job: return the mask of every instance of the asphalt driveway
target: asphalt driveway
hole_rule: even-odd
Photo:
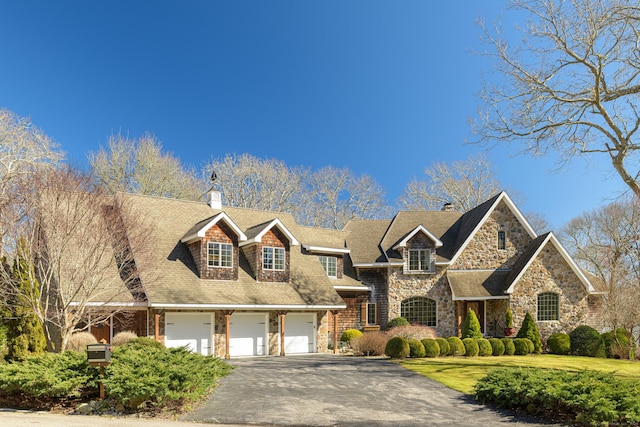
[[[403,368],[389,360],[327,355],[268,357],[230,360],[237,369],[224,379],[206,404],[184,416],[182,420],[227,424],[279,426],[507,426],[550,426],[539,421],[492,409],[479,404],[467,396]]]

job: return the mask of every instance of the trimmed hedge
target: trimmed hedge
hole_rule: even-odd
[[[390,339],[387,343],[385,349],[385,355],[394,359],[404,359],[410,355],[410,347],[408,342],[405,338],[397,336]]]
[[[451,355],[451,348],[447,339],[440,337],[435,339],[437,340],[436,341],[439,346],[439,355],[442,356],[447,356]]]
[[[579,326],[569,333],[571,348],[571,352],[573,355],[593,357],[606,357],[604,340],[598,331],[594,328],[586,325]]]
[[[488,339],[484,338],[481,338],[477,340],[478,348],[479,346],[479,351],[478,355],[484,357],[493,355],[492,354],[492,347]]]
[[[513,340],[513,339],[504,337],[506,338],[501,339],[505,349],[503,354],[506,355],[510,356],[515,354],[515,346]]]
[[[569,334],[558,332],[551,334],[547,340],[547,344],[550,353],[558,355],[568,355],[571,350],[571,346]]]
[[[425,348],[421,341],[415,338],[408,338],[407,341],[409,345],[410,351],[409,357],[416,358],[421,358],[425,357],[426,351],[425,353]]]
[[[340,338],[341,343],[342,342],[349,343],[353,340],[359,338],[363,336],[363,334],[360,330],[354,329],[346,329],[342,334]]]
[[[531,353],[531,350],[532,344],[530,340],[526,338],[514,338],[513,342],[515,349],[515,355],[527,355]]]
[[[438,357],[440,354],[440,346],[438,342],[434,339],[426,338],[421,341],[424,347],[425,351],[425,357],[432,358]]]
[[[565,424],[598,425],[638,425],[640,421],[640,383],[615,378],[611,373],[588,371],[572,372],[559,370],[541,369],[502,368],[491,371],[475,384],[475,398],[484,404],[489,403],[509,409],[519,409],[538,416],[545,416],[554,420],[561,419]]]
[[[455,336],[454,336],[447,338],[450,348],[450,355],[455,356],[464,356],[465,354],[465,347],[462,341],[459,337]]]
[[[491,346],[492,352],[491,354],[494,356],[502,356],[505,352],[505,346],[501,339],[497,338],[491,338],[490,337],[489,342]]]
[[[479,348],[478,344],[477,339],[473,338],[464,338],[462,340],[465,350],[465,356],[469,357],[473,357],[478,356],[479,352]]]

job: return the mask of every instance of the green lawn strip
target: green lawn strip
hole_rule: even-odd
[[[419,374],[437,381],[455,390],[468,394],[473,394],[474,385],[491,370],[498,368],[512,367],[558,369],[572,371],[593,370],[597,371],[612,372],[618,378],[640,381],[640,366],[638,362],[621,360],[584,357],[549,355],[531,355],[527,356],[472,357],[450,357],[423,359],[406,359],[399,362],[402,366]]]

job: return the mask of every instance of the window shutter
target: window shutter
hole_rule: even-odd
[[[380,307],[380,303],[376,302],[376,323],[377,325],[381,325],[381,318]]]
[[[367,324],[367,301],[365,301],[361,303],[361,324],[362,326],[366,326]]]

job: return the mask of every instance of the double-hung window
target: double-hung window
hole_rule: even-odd
[[[409,265],[408,267],[409,271],[431,271],[431,249],[409,249]]]
[[[376,325],[377,323],[377,317],[376,308],[377,306],[375,302],[370,302],[368,303],[367,304],[367,312],[366,314],[367,318],[366,320],[368,325]]]
[[[268,270],[285,270],[285,249],[278,247],[263,247],[263,269]]]
[[[232,267],[233,253],[233,245],[226,243],[208,242],[207,261],[208,267]]]
[[[333,277],[333,278],[337,277],[337,258],[332,256],[319,256],[319,259],[328,277]]]

